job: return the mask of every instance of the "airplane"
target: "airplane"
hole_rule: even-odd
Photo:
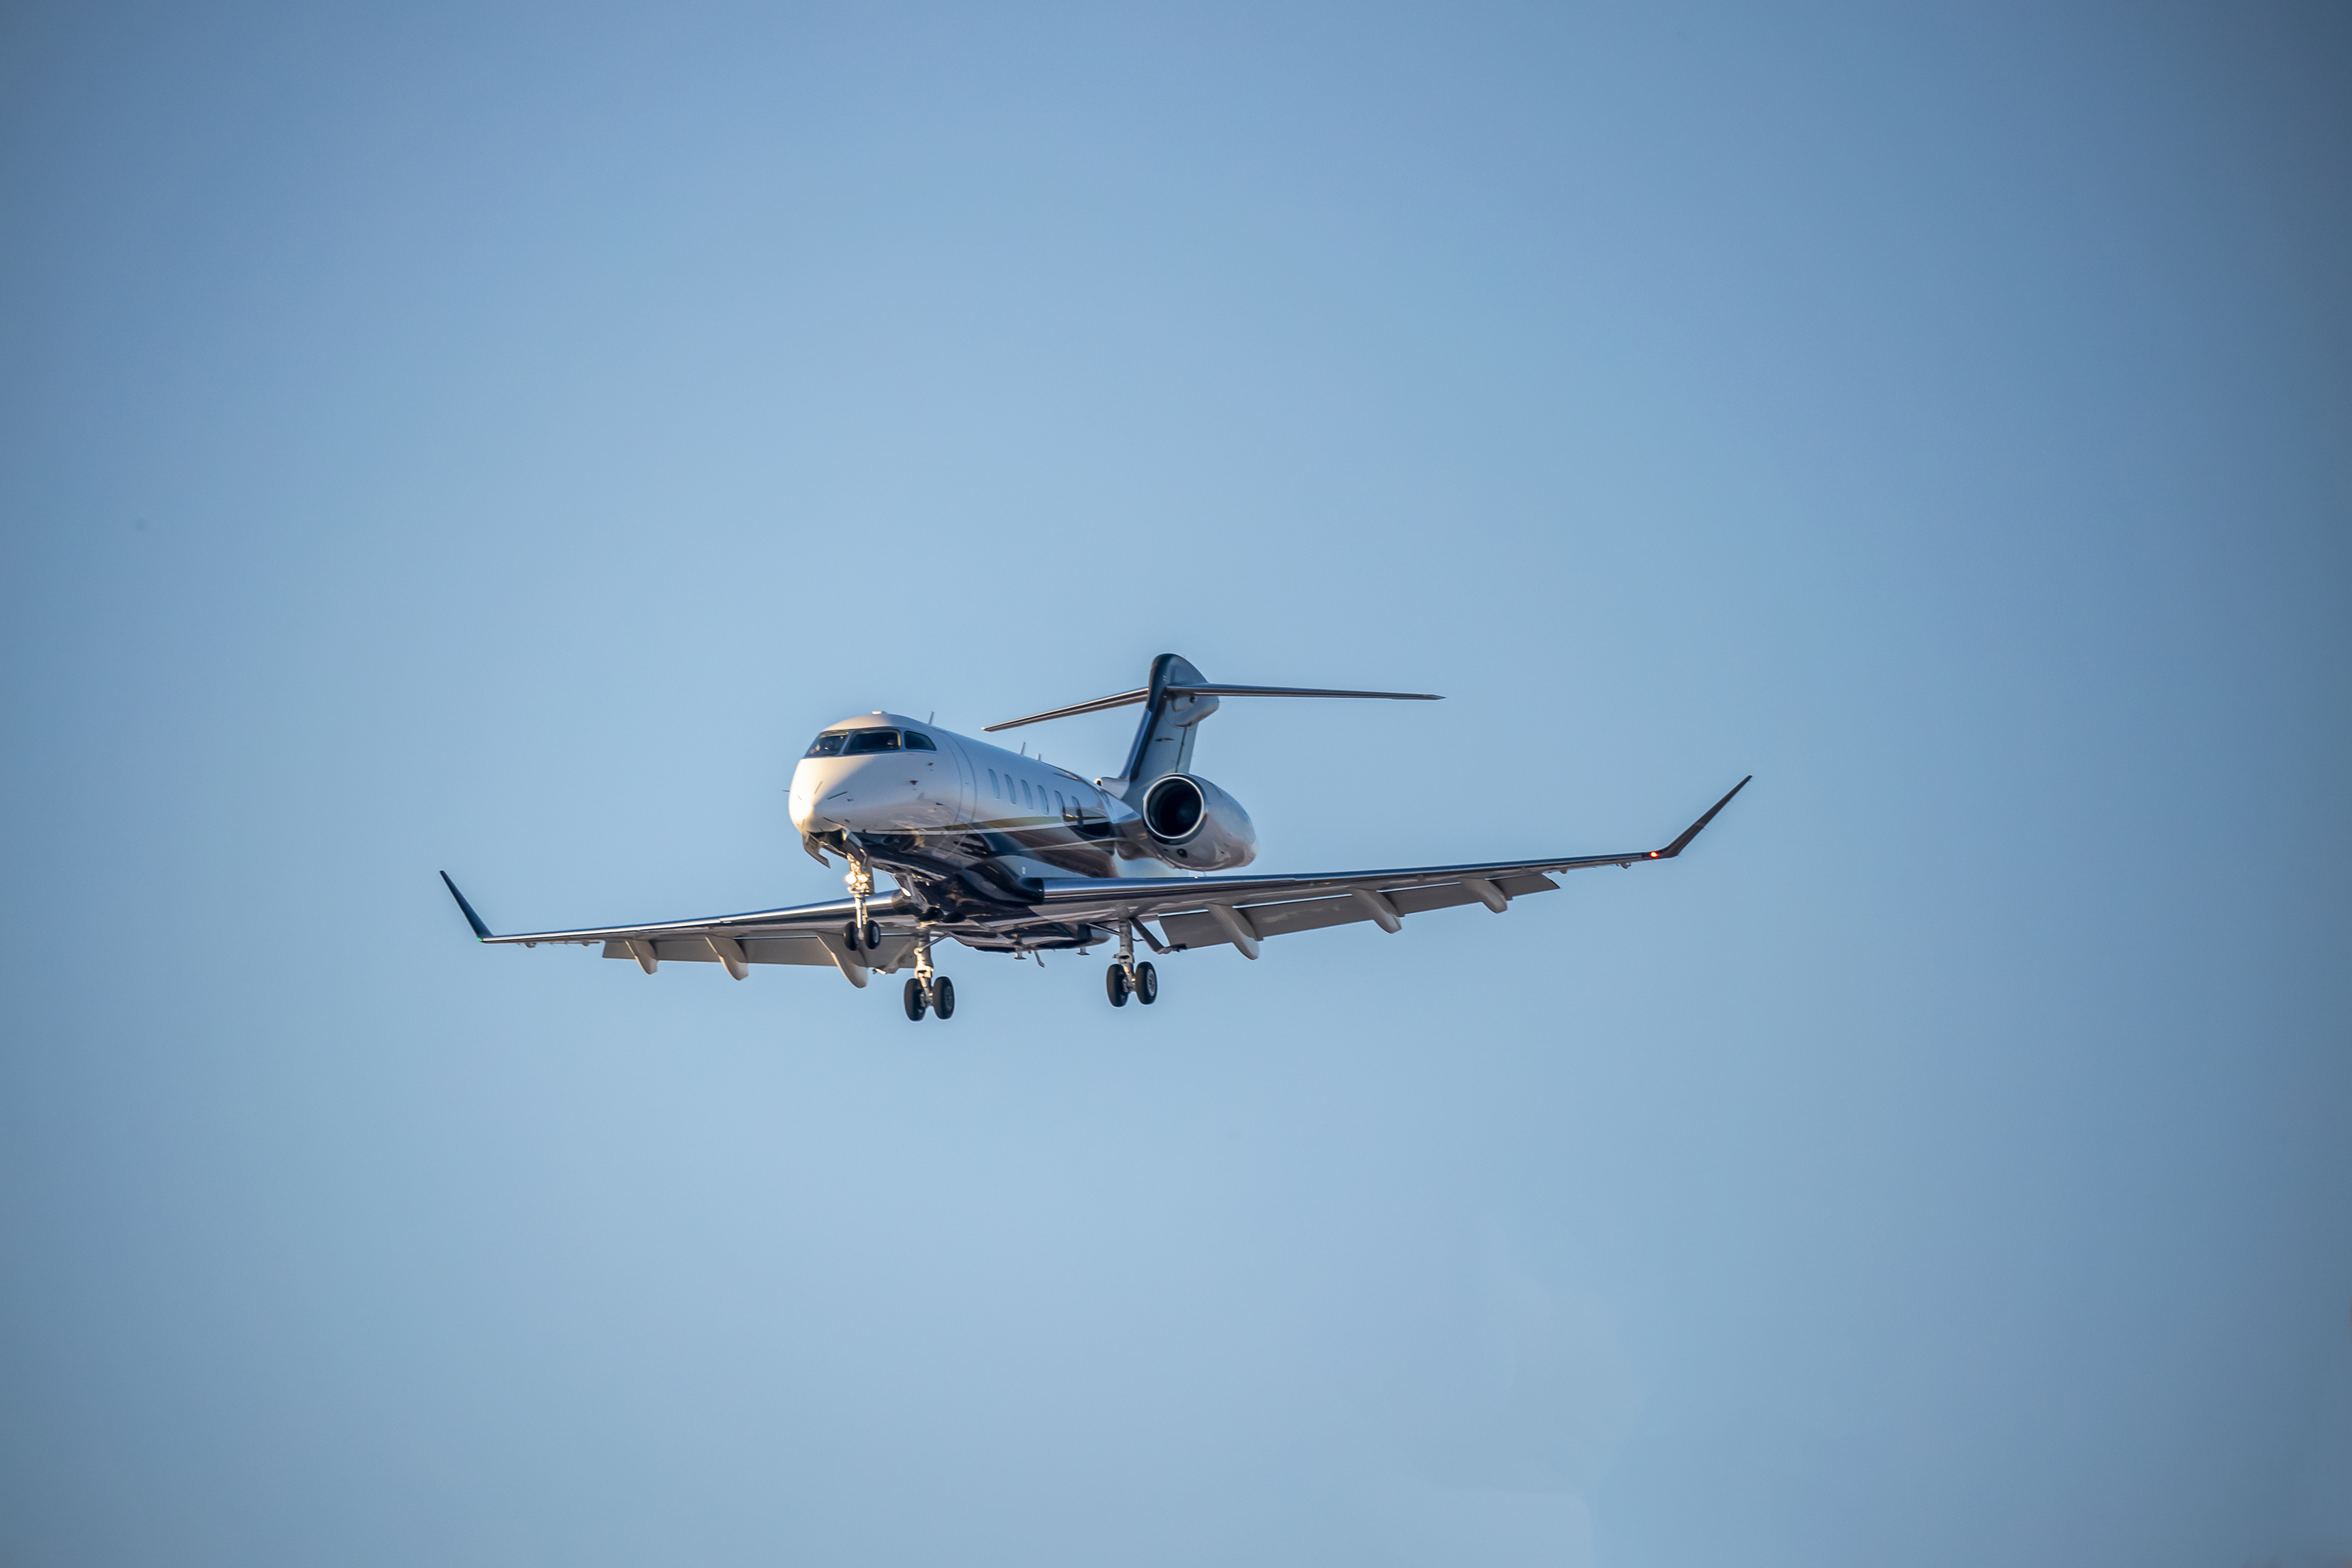
[[[986,727],[983,734],[1139,704],[1145,709],[1119,771],[1088,780],[1044,760],[882,710],[826,726],[794,768],[788,812],[807,852],[827,867],[835,854],[846,864],[847,900],[679,921],[508,935],[493,934],[445,870],[440,875],[481,944],[591,946],[654,975],[663,961],[715,962],[739,981],[756,965],[832,967],[856,986],[912,967],[902,992],[908,1019],[954,1016],[954,984],[933,964],[940,939],[1043,965],[1043,955],[1117,944],[1104,983],[1112,1007],[1156,1002],[1160,985],[1153,963],[1134,956],[1139,936],[1156,956],[1227,945],[1254,961],[1272,936],[1365,922],[1394,936],[1406,916],[1476,903],[1499,915],[1517,898],[1558,888],[1551,873],[1676,859],[1751,779],[1746,778],[1660,849],[1455,865],[1288,875],[1237,874],[1255,859],[1255,828],[1238,801],[1192,768],[1200,725],[1228,697],[1303,697],[1433,701],[1433,694],[1215,685],[1178,654],[1159,655],[1144,687]]]

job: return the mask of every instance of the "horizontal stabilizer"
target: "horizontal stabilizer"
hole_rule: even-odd
[[[1171,696],[1276,696],[1406,700],[1443,700],[1439,695],[1389,692],[1211,684],[1167,685],[1160,689]],[[984,733],[992,733],[1039,722],[1140,704],[1150,696],[1150,687],[1137,690],[985,727]]]
[[[1108,710],[1143,703],[1150,695],[1149,688],[1139,688],[1133,691],[1041,713],[984,727],[983,733],[991,733],[1043,721]]]

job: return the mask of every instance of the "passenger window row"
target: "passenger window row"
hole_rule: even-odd
[[[820,734],[803,756],[810,758],[848,757],[908,750],[936,752],[938,748],[931,737],[918,731],[889,728],[862,728]],[[1049,811],[1066,820],[1084,820],[1083,806],[1074,799],[1067,799],[1060,792],[992,768],[987,770],[991,791],[998,800],[1042,812]]]
[[[1028,779],[1007,775],[1000,776],[993,768],[987,770],[991,791],[998,800],[1025,806],[1037,810],[1050,810],[1055,814],[1066,819],[1072,815],[1076,802],[1068,800],[1057,790],[1049,790],[1041,786],[1033,787]]]

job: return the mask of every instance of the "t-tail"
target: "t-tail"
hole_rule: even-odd
[[[1191,774],[1198,726],[1217,710],[1222,696],[1269,696],[1441,700],[1438,695],[1213,684],[1180,654],[1164,653],[1155,658],[1145,687],[987,727],[991,733],[1030,724],[1140,704],[1145,707],[1123,767],[1116,777],[1102,779],[1102,786],[1140,811],[1152,782],[1171,774]]]

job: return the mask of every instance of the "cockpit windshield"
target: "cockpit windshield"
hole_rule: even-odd
[[[937,751],[937,747],[930,737],[919,732],[883,728],[863,728],[850,731],[822,733],[803,755],[808,758],[826,758],[910,750]]]

